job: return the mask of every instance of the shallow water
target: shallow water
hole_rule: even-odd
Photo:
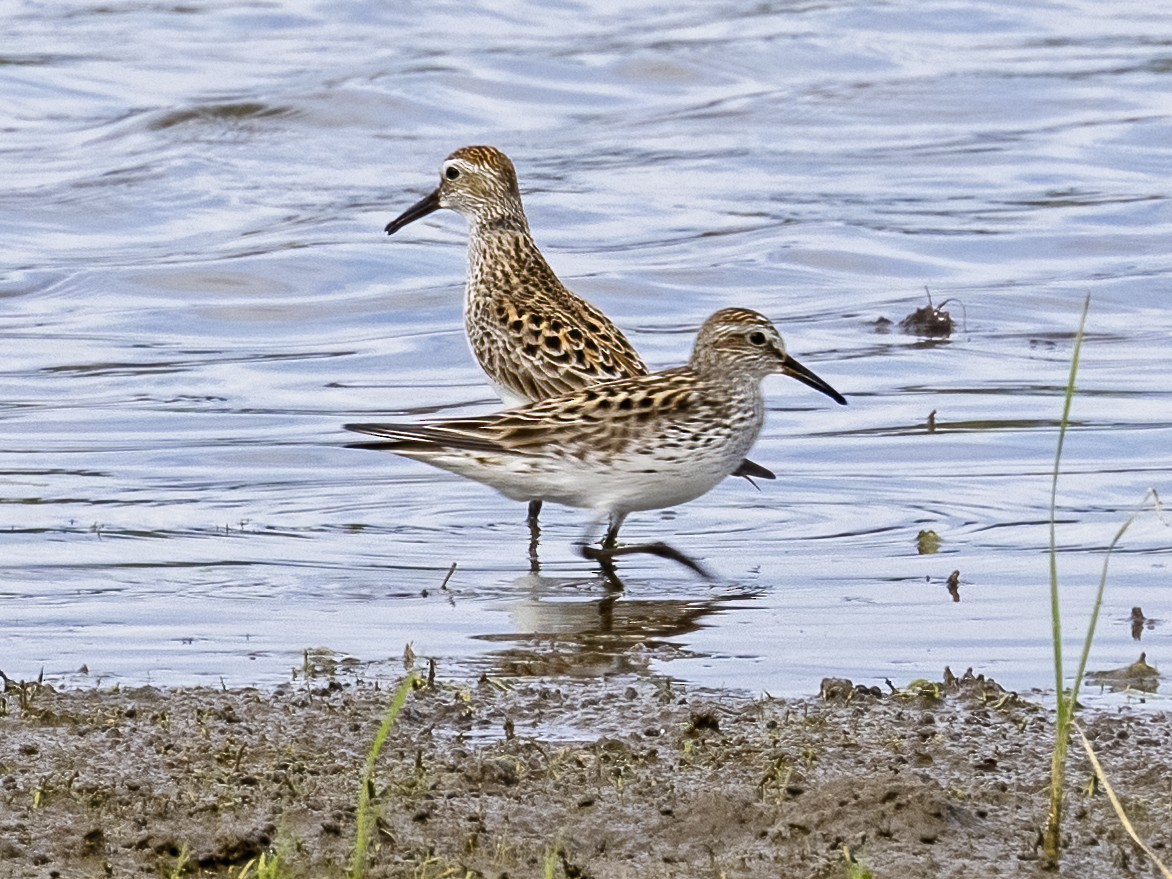
[[[1057,420],[1083,296],[1093,297],[1059,496],[1061,570],[1072,654],[1110,539],[1150,487],[1172,492],[1170,169],[1172,159],[1172,20],[1143,3],[1039,3],[1011,9],[973,3],[663,4],[466,4],[116,3],[88,6],[18,3],[4,12],[0,202],[0,668],[11,677],[67,676],[118,682],[264,684],[285,680],[312,646],[374,662],[395,662],[408,642],[419,656],[496,673],[596,674],[632,668],[779,694],[812,693],[824,675],[897,682],[971,666],[1017,689],[1054,687],[1048,617],[1046,526]],[[851,399],[846,409],[780,378],[766,384],[772,412],[753,458],[783,475],[757,490],[733,479],[691,506],[630,517],[627,540],[663,538],[693,553],[722,577],[712,584],[657,558],[624,559],[625,594],[611,596],[572,548],[586,522],[580,511],[551,508],[544,514],[540,574],[529,572],[523,507],[414,462],[346,449],[342,422],[486,412],[495,401],[466,349],[460,322],[464,221],[441,212],[386,239],[382,225],[434,185],[439,161],[457,145],[498,144],[516,160],[534,234],[563,278],[614,317],[656,367],[682,362],[702,318],[723,305],[753,306],[777,320],[793,352]],[[1116,551],[1091,668],[1167,662],[1172,642],[1172,532],[1147,513]],[[947,341],[876,329],[926,304],[925,288],[958,322]],[[1132,639],[1131,607],[1161,621]],[[938,554],[916,552],[921,529],[941,536]],[[944,585],[959,570],[959,603]]]

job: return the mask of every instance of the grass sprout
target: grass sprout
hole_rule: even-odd
[[[367,852],[376,818],[372,805],[374,784],[373,777],[379,754],[395,722],[405,703],[408,694],[416,687],[418,676],[413,672],[406,676],[397,689],[367,755],[359,789],[355,846],[349,875],[351,879],[362,879],[365,875]]]
[[[1045,858],[1049,865],[1056,866],[1060,856],[1061,842],[1060,838],[1066,757],[1079,693],[1098,620],[1106,585],[1111,554],[1138,516],[1150,506],[1154,506],[1159,516],[1160,500],[1154,489],[1149,489],[1138,508],[1124,521],[1107,547],[1093,607],[1088,623],[1080,657],[1070,690],[1064,687],[1064,672],[1056,531],[1058,486],[1062,456],[1069,422],[1090,300],[1087,295],[1076,334],[1065,395],[1052,474],[1049,526],[1049,569],[1052,649],[1054,661],[1057,703],[1054,747],[1052,752],[1048,810],[1042,834],[1042,845]],[[1121,811],[1117,809],[1125,827],[1138,841]],[[1092,755],[1092,763],[1099,773],[1098,764]],[[1100,776],[1100,780],[1107,789],[1106,779]],[[1144,850],[1150,852],[1146,845],[1140,843]]]

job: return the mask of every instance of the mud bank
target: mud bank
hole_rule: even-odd
[[[382,752],[372,789],[378,816],[366,874],[371,877],[541,877],[551,856],[556,875],[571,877],[840,877],[847,873],[846,851],[880,877],[1045,876],[1036,846],[1045,808],[1052,726],[1049,712],[984,680],[952,680],[901,694],[867,692],[831,681],[820,696],[798,701],[762,700],[630,676],[591,680],[434,682],[412,693]],[[0,877],[238,876],[246,863],[263,852],[279,851],[285,876],[341,877],[354,847],[359,781],[366,755],[391,698],[391,683],[334,675],[261,691],[15,688],[5,692],[0,720]],[[1083,723],[1140,833],[1166,861],[1172,841],[1172,715],[1147,709],[1086,716]],[[1156,873],[1118,823],[1105,796],[1090,789],[1090,765],[1077,747],[1071,749],[1063,876],[1146,877]]]

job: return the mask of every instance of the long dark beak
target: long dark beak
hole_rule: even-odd
[[[385,226],[386,234],[391,235],[406,225],[435,211],[441,207],[439,190],[437,189],[415,204]]]
[[[847,400],[829,384],[809,369],[787,354],[781,364],[781,372],[826,395],[842,405],[847,405]]]

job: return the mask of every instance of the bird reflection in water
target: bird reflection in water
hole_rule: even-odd
[[[764,590],[757,588],[732,587],[704,597],[678,598],[632,598],[630,593],[609,587],[601,597],[596,590],[600,578],[610,586],[606,573],[599,578],[548,577],[532,572],[516,579],[512,588],[521,596],[509,608],[516,631],[475,636],[480,640],[510,645],[492,655],[493,673],[505,676],[558,675],[593,676],[643,670],[656,658],[676,657],[689,652],[682,638],[706,625],[705,619],[757,598]]]

